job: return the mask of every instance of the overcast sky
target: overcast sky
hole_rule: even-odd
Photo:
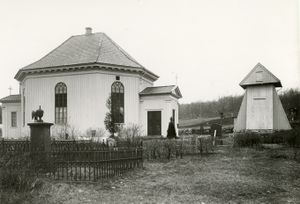
[[[299,44],[299,6],[297,0],[180,0],[153,0],[149,1],[139,0],[109,0],[105,1],[97,0],[74,0],[70,1],[56,0],[43,1],[39,0],[18,1],[14,0],[0,0],[0,70],[0,98],[9,95],[8,87],[13,86],[13,94],[18,93],[18,82],[13,78],[19,69],[39,59],[56,47],[72,35],[84,34],[86,26],[93,27],[93,32],[104,32],[116,42],[140,63],[148,69],[160,76],[155,85],[162,85],[175,84],[178,76],[178,84],[183,95],[180,103],[211,100],[222,96],[242,94],[243,90],[238,84],[259,61],[281,80],[284,89],[300,87]]]

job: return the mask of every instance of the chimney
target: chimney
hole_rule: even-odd
[[[86,27],[86,31],[85,35],[91,35],[92,33],[92,28],[90,27]]]

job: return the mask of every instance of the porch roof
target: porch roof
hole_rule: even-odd
[[[21,102],[21,95],[19,94],[15,95],[10,95],[0,99],[0,102],[3,103],[14,103]]]

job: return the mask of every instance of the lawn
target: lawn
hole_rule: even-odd
[[[300,162],[293,160],[291,150],[286,148],[274,149],[250,149],[246,148],[240,149],[233,148],[229,146],[219,146],[213,154],[202,156],[191,156],[176,160],[156,162],[145,162],[143,170],[137,170],[127,174],[120,178],[95,184],[73,184],[43,180],[43,185],[38,189],[26,194],[2,192],[2,202],[21,203],[122,203],[300,203]]]

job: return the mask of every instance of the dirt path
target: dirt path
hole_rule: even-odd
[[[263,150],[259,151],[251,149],[233,149],[229,147],[220,147],[214,154],[201,157],[197,156],[165,162],[145,162],[144,169],[128,174],[124,177],[110,182],[105,182],[101,184],[78,184],[56,183],[50,182],[45,184],[39,191],[33,192],[28,199],[28,203],[64,203],[68,204],[79,203],[250,203],[300,203],[300,163],[285,157],[290,151],[285,151]]]

